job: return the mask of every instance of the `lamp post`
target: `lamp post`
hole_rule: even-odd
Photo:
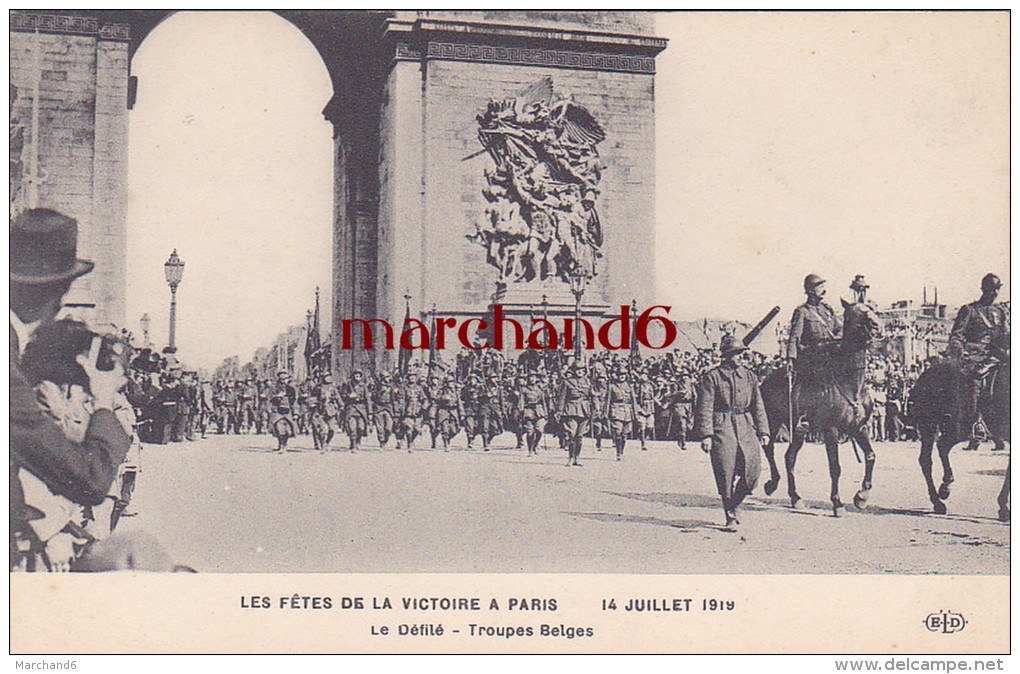
[[[146,311],[140,319],[140,324],[143,334],[143,342],[142,344],[143,348],[147,348],[151,345],[150,338],[150,333],[151,319]]]
[[[171,299],[169,323],[169,336],[168,345],[166,351],[169,353],[176,353],[175,337],[176,325],[176,294],[178,286],[182,280],[185,263],[179,257],[175,248],[164,266],[165,276],[171,291]]]
[[[570,276],[570,289],[575,299],[574,316],[574,356],[576,360],[581,360],[581,342],[583,333],[581,330],[581,320],[582,300],[585,290],[588,278],[579,268],[575,268]]]

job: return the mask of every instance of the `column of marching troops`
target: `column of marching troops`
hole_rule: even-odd
[[[627,440],[636,440],[644,450],[648,440],[671,440],[683,448],[692,425],[696,380],[714,361],[709,351],[696,354],[678,352],[645,360],[598,353],[587,360],[561,357],[510,359],[495,351],[465,353],[451,366],[418,364],[368,377],[359,370],[338,384],[329,373],[316,373],[298,385],[283,371],[274,379],[251,377],[182,386],[194,420],[179,425],[200,434],[275,434],[281,452],[291,437],[311,434],[316,449],[327,452],[337,431],[347,435],[346,449],[356,452],[373,432],[381,449],[452,449],[454,439],[463,432],[467,447],[489,451],[496,437],[507,431],[515,435],[516,447],[532,455],[550,447],[548,435],[569,454],[568,464],[577,466],[582,439],[591,438],[600,452],[604,442],[614,447],[617,460],[622,460]],[[753,353],[759,373],[776,362]]]

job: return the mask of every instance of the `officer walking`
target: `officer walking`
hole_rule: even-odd
[[[557,412],[568,452],[567,466],[580,466],[579,460],[584,436],[587,431],[592,412],[592,385],[583,362],[578,358],[565,373],[558,398]]]
[[[722,363],[705,374],[698,387],[695,415],[694,437],[701,439],[703,452],[709,453],[718,492],[722,500],[728,530],[736,531],[740,523],[738,510],[744,498],[753,491],[760,473],[760,454],[763,446],[768,443],[768,422],[757,379],[753,372],[737,362],[737,356],[748,348],[732,335],[725,335],[720,346]]]

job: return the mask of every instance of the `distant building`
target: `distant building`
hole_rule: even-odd
[[[937,290],[933,302],[927,302],[927,294],[920,305],[915,305],[913,300],[901,300],[878,312],[885,322],[885,338],[880,348],[882,352],[905,363],[910,363],[940,354],[947,349],[953,322],[947,305],[938,303]]]

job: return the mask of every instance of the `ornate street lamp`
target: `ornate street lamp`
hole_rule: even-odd
[[[570,289],[575,299],[574,324],[574,356],[578,361],[581,359],[582,341],[581,320],[582,300],[588,280],[588,278],[579,267],[575,267],[569,277],[570,283]]]
[[[175,337],[176,323],[176,294],[178,286],[182,280],[185,263],[179,257],[175,248],[170,257],[164,265],[165,277],[171,291],[171,299],[169,325],[169,342],[166,351],[170,353],[176,353]]]

